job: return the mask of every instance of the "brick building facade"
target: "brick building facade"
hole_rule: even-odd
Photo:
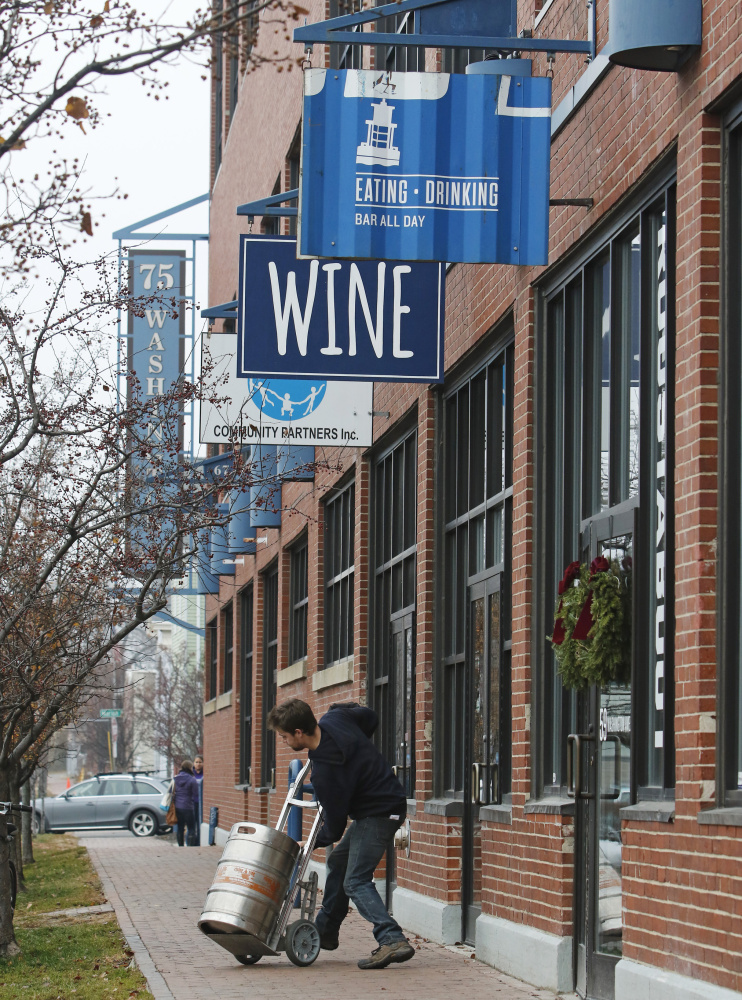
[[[446,277],[445,381],[442,386],[374,385],[374,447],[364,450],[317,448],[314,480],[283,484],[281,528],[257,529],[256,553],[242,557],[207,601],[206,806],[218,805],[220,838],[241,818],[273,824],[283,801],[289,757],[262,723],[273,700],[299,695],[312,703],[318,716],[333,702],[354,699],[373,705],[381,717],[378,739],[408,789],[411,848],[387,866],[395,916],[404,927],[442,942],[470,941],[479,959],[529,982],[594,998],[731,997],[742,992],[742,718],[741,703],[742,377],[740,367],[742,248],[742,29],[734,0],[704,1],[702,47],[676,72],[638,71],[609,63],[609,0],[597,0],[597,56],[534,57],[533,75],[553,72],[551,199],[592,199],[592,207],[570,204],[550,208],[549,266],[536,268],[454,264]],[[249,228],[236,206],[296,186],[301,112],[301,52],[281,26],[262,14],[257,32],[221,50],[214,77],[209,303],[237,298],[238,235]],[[558,583],[567,564],[601,555],[614,560],[632,577],[632,611],[625,681],[574,693],[561,686],[550,642]],[[587,38],[589,7],[581,0],[520,1],[518,26],[544,38]],[[313,65],[375,67],[384,52],[314,48]],[[422,57],[399,47],[391,69],[423,69]],[[427,49],[424,69],[451,69],[451,57]],[[309,22],[346,10],[312,1]]]

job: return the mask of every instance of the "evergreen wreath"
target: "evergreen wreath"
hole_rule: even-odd
[[[569,564],[559,585],[559,599],[555,610],[553,634],[549,637],[557,662],[558,672],[564,687],[579,690],[594,684],[604,686],[611,682],[627,684],[630,677],[631,651],[631,558],[627,556],[619,563],[599,556],[588,566],[575,561]]]

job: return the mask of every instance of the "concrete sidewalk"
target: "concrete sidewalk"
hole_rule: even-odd
[[[156,1000],[266,1000],[294,995],[314,995],[320,1000],[367,1000],[385,993],[387,998],[445,998],[462,996],[469,1000],[556,1000],[550,990],[540,990],[500,974],[472,958],[472,948],[440,946],[409,935],[418,952],[410,962],[376,971],[362,971],[355,966],[358,958],[368,955],[376,945],[369,925],[353,911],[343,926],[339,950],[321,953],[313,966],[296,968],[284,954],[246,967],[205,937],[196,926],[222,851],[217,847],[179,849],[160,837],[142,840],[119,836],[87,837],[83,834],[79,840],[88,850],[103,883],[104,891]]]

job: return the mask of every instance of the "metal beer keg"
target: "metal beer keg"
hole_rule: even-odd
[[[290,881],[300,849],[299,844],[287,834],[267,826],[242,821],[233,826],[221,858],[198,925],[205,934],[233,934],[243,932],[251,934],[260,941],[267,942],[288,891]]]

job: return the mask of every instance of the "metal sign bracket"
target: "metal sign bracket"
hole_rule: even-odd
[[[596,56],[595,19],[595,0],[588,0],[588,40],[537,39],[523,35],[519,37],[491,37],[479,34],[447,33],[424,34],[418,31],[402,34],[394,32],[365,32],[359,30],[361,25],[376,22],[383,18],[401,15],[407,12],[416,12],[432,7],[454,4],[465,10],[465,0],[401,0],[393,3],[303,26],[294,29],[294,41],[305,45],[308,52],[313,44],[341,43],[347,45],[423,47],[428,48],[478,48],[511,53],[524,51],[541,52],[584,53],[592,60]]]

